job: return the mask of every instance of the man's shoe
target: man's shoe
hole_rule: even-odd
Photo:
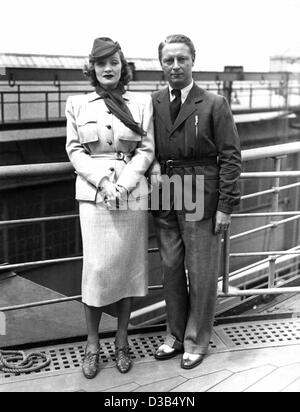
[[[99,366],[99,362],[100,348],[95,352],[93,353],[90,351],[86,350],[85,355],[82,366],[82,371],[84,376],[88,379],[92,379],[97,375]]]
[[[154,356],[156,360],[165,360],[170,359],[178,355],[181,351],[178,350],[174,348],[172,348],[172,351],[167,351],[164,349],[164,345],[162,345],[156,352]]]
[[[199,354],[195,359],[186,358],[185,360],[182,356],[181,364],[181,368],[186,369],[191,369],[201,364],[204,358],[204,356],[203,354]]]

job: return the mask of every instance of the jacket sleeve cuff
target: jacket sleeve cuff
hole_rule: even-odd
[[[98,184],[97,185],[98,188],[102,188],[101,187],[103,183],[104,179],[108,179],[109,181],[109,176],[107,175],[105,175],[101,177]]]
[[[218,204],[217,210],[227,214],[231,214],[233,210],[233,207],[227,204],[222,201],[221,200]]]
[[[153,163],[152,163],[147,172],[147,173],[149,176],[154,175],[160,175],[161,173],[161,168],[159,163],[157,159],[154,159]]]

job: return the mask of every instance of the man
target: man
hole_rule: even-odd
[[[237,183],[241,168],[241,158],[239,136],[228,103],[224,97],[204,91],[193,82],[192,71],[196,55],[194,45],[188,37],[181,35],[172,35],[159,45],[159,59],[169,86],[153,94],[154,118],[157,162],[152,167],[152,182],[159,181],[163,186],[164,180],[159,178],[160,170],[170,178],[175,175],[180,175],[182,183],[187,176],[193,178],[192,188],[194,200],[198,193],[202,194],[203,213],[188,214],[183,202],[183,210],[177,210],[175,198],[178,187],[173,190],[170,210],[161,210],[153,212],[163,270],[168,327],[168,331],[164,344],[160,346],[155,355],[157,360],[166,360],[182,352],[181,368],[190,369],[200,364],[208,349],[212,332],[216,301],[221,247],[221,233],[229,228],[231,211],[239,202],[239,193]],[[196,180],[197,176],[204,176],[204,188],[202,179]],[[189,282],[187,287],[186,266]],[[183,190],[185,197],[188,190]]]

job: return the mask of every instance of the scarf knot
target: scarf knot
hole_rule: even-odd
[[[140,124],[135,121],[123,97],[124,92],[125,94],[125,89],[123,85],[119,84],[118,88],[111,90],[106,90],[98,84],[95,89],[97,94],[102,98],[103,98],[106,105],[109,110],[113,114],[127,127],[134,132],[144,137],[147,133],[143,129]]]

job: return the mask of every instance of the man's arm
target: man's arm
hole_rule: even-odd
[[[241,155],[240,142],[236,126],[229,106],[225,98],[221,96],[214,105],[214,135],[218,153],[219,161],[219,199],[216,216],[215,232],[219,233],[225,230],[229,227],[231,219],[231,214],[234,207],[239,204],[240,198],[240,192],[238,186],[238,181],[241,171]]]

